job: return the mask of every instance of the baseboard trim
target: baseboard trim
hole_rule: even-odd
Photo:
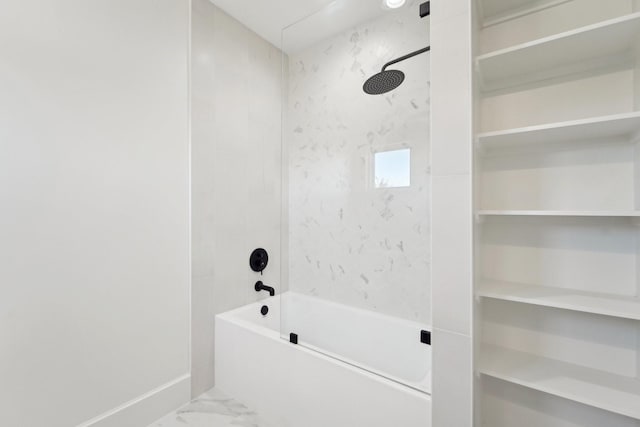
[[[137,427],[145,427],[165,415],[178,408],[190,400],[191,377],[189,373],[180,377],[146,393],[138,397],[77,426],[78,427],[122,427],[126,426]]]

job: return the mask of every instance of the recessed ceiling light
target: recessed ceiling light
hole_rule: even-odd
[[[403,6],[406,0],[385,0],[384,3],[388,8],[394,9]]]

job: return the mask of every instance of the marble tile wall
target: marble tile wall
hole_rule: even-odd
[[[207,0],[193,0],[192,29],[192,272],[193,278],[192,301],[192,385],[194,396],[212,387],[214,382],[214,318],[216,314],[256,301],[265,296],[254,291],[253,284],[259,279],[280,289],[281,132],[281,52],[222,11]],[[263,246],[270,254],[270,263],[263,277],[250,270],[248,261],[251,250]]]
[[[406,80],[399,88],[385,95],[371,96],[362,92],[362,85],[368,77],[378,72],[387,61],[429,45],[429,20],[418,17],[418,1],[409,1],[403,9],[385,12],[377,19],[366,22],[289,56],[288,108],[286,114],[284,143],[288,152],[288,173],[289,257],[288,282],[291,290],[403,318],[430,323],[430,100],[429,53],[421,55],[392,67],[406,72]],[[411,186],[407,188],[374,188],[374,153],[406,147],[411,149]]]

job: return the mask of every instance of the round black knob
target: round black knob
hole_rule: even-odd
[[[262,248],[257,248],[251,253],[250,260],[250,266],[253,271],[258,272],[262,272],[266,267],[268,263],[268,254],[266,250]]]
[[[261,308],[261,314],[264,316],[266,316],[269,310],[268,306],[264,305]]]

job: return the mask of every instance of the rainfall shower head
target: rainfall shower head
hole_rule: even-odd
[[[370,95],[380,95],[392,91],[401,85],[405,78],[405,74],[399,70],[387,70],[387,67],[415,56],[430,50],[430,46],[418,50],[393,60],[385,64],[380,72],[367,79],[363,86],[363,91]],[[430,1],[420,4],[420,19],[430,15]]]
[[[415,56],[430,50],[430,46],[418,50],[393,60],[385,64],[380,72],[367,79],[363,86],[363,91],[370,95],[378,95],[386,93],[395,89],[401,85],[405,79],[405,75],[402,71],[396,70],[386,70],[387,67]]]
[[[397,70],[384,70],[372,76],[364,83],[363,88],[364,92],[370,95],[377,95],[386,93],[395,89],[402,84],[405,78],[405,74],[401,71]]]

